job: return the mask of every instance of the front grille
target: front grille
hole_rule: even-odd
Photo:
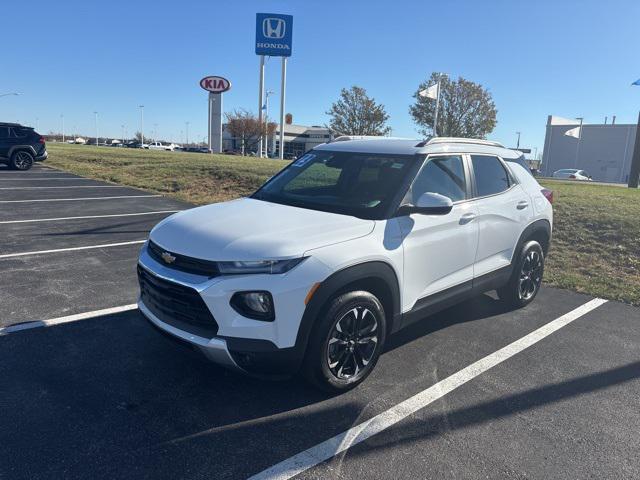
[[[211,278],[217,276],[219,273],[216,262],[199,259],[175,253],[164,249],[149,239],[148,246],[148,251],[150,256],[160,263],[169,267],[183,272],[207,276]],[[169,254],[176,259],[172,263],[167,263],[162,257],[163,254]]]
[[[146,307],[157,317],[162,321],[184,331],[208,338],[217,335],[218,326],[213,316],[201,297],[195,290],[154,276],[138,265],[138,277],[140,288],[141,298]]]

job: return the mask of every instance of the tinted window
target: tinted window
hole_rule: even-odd
[[[477,192],[477,196],[485,196],[499,193],[508,189],[510,185],[509,177],[507,172],[498,158],[492,156],[472,155],[471,157],[475,176]]]
[[[397,192],[408,170],[416,160],[415,156],[401,155],[380,155],[345,152],[335,152],[323,150],[310,152],[297,159],[254,194],[253,198],[278,203],[357,216],[365,218],[381,218],[387,206]]]
[[[522,156],[515,159],[505,159],[507,162],[516,163],[523,167],[525,171],[533,175],[530,168],[525,159],[524,156]]]
[[[22,128],[16,127],[10,127],[9,130],[9,137],[14,138],[23,138],[27,136],[27,134],[28,130]]]
[[[9,131],[8,127],[1,127],[0,125],[0,139],[8,138],[9,134]]]
[[[456,154],[451,156],[444,156],[430,157],[416,178],[412,186],[411,193],[411,201],[415,205],[421,195],[427,192],[436,193],[449,197],[453,202],[466,199],[466,191],[464,170],[462,158]]]

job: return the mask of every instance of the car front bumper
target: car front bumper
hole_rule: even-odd
[[[152,279],[170,288],[174,287],[189,296],[168,303],[167,310],[154,313],[154,306],[158,309],[157,296],[147,296],[149,305],[145,305],[145,299],[143,294],[138,303],[140,310],[153,326],[183,342],[187,342],[200,351],[211,361],[233,369],[260,374],[289,375],[297,370],[304,354],[306,338],[301,342],[298,333],[306,307],[305,298],[312,287],[328,275],[326,266],[312,257],[285,274],[272,275],[254,274],[221,276],[209,278],[172,269],[151,257],[145,244],[140,253],[138,264],[141,276],[150,275]],[[237,291],[268,290],[273,296],[275,311],[275,321],[261,321],[242,316],[230,304],[230,300]],[[172,316],[170,311],[173,305],[181,305],[187,303],[192,308],[200,308],[201,318],[211,314],[211,325],[204,328],[200,325],[187,324],[179,319],[179,314]]]
[[[203,353],[207,358],[216,363],[232,369],[242,370],[233,359],[227,347],[227,343],[224,339],[216,338],[204,338],[179,329],[162,321],[150,311],[140,298],[138,302],[138,307],[140,311],[146,318],[150,322],[156,327],[180,340],[184,341],[192,345]]]

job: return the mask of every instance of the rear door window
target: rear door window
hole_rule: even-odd
[[[502,163],[497,157],[486,155],[471,155],[472,162],[475,178],[477,192],[477,196],[481,197],[500,193],[509,189],[511,184],[509,175]]]

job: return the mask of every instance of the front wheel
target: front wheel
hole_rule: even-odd
[[[367,291],[353,291],[338,296],[331,301],[325,313],[318,321],[312,332],[305,358],[304,370],[308,379],[314,384],[324,390],[334,392],[341,392],[349,390],[361,383],[371,372],[377,363],[386,339],[386,320],[383,307],[378,299]]]
[[[512,306],[517,308],[524,307],[532,301],[538,293],[542,282],[544,267],[544,252],[540,244],[536,241],[531,240],[525,243],[520,253],[513,273],[508,284],[497,290],[498,295],[501,300]]]
[[[33,156],[27,151],[17,151],[12,154],[10,161],[10,167],[16,170],[24,171],[28,170],[33,166],[34,160]]]

